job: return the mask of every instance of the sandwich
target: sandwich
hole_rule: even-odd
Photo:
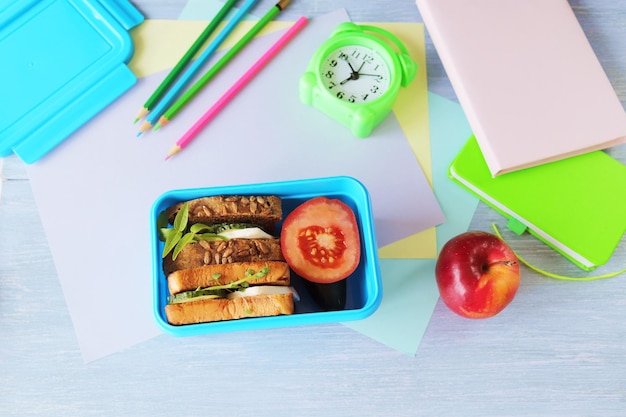
[[[294,290],[290,286],[291,270],[283,257],[279,238],[275,237],[276,224],[282,220],[282,202],[278,196],[209,196],[180,203],[166,209],[163,216],[171,226],[160,230],[165,241],[162,264],[169,292],[165,313],[168,322],[173,325],[179,325],[254,317],[273,316],[294,313]]]
[[[294,310],[293,288],[289,287],[290,271],[285,262],[277,261],[247,262],[211,265],[173,272],[168,278],[168,287],[171,294],[165,307],[165,313],[168,323],[175,325],[180,325],[246,318],[292,314]]]

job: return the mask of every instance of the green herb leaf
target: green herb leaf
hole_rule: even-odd
[[[255,275],[256,278],[261,278],[265,276],[269,273],[270,269],[269,266],[266,265],[266,266],[260,269]]]
[[[227,284],[211,287],[212,289],[216,290],[221,289],[234,290],[238,290],[246,288],[250,286],[249,281],[258,276],[258,272],[256,275],[254,270],[250,269],[245,273],[245,277]],[[270,270],[269,266],[262,268],[259,272],[263,271],[263,276],[267,274]]]
[[[173,225],[176,230],[180,232],[184,232],[187,226],[188,220],[188,204],[186,201],[182,206],[178,213],[176,214]]]
[[[207,225],[199,223],[197,223],[190,226],[190,232],[197,234],[204,231],[209,230],[211,230],[211,227]]]
[[[175,260],[180,252],[184,247],[186,245],[194,240],[195,236],[193,233],[187,233],[181,238],[180,238],[174,249],[172,256],[172,259]]]
[[[249,228],[259,227],[259,226],[249,223],[222,223],[220,224],[214,225],[213,228],[215,233],[221,233],[228,230],[237,230]]]
[[[168,235],[165,242],[163,250],[162,257],[165,258],[168,254],[177,244],[181,239],[182,237],[182,232],[171,229],[174,233],[168,233]]]
[[[211,233],[202,233],[204,234],[200,234],[196,235],[196,240],[214,241],[218,240],[222,240],[226,241],[229,240],[228,238],[217,234]]]
[[[250,285],[248,281],[252,279],[258,275],[258,273],[255,274],[253,269],[251,274],[246,273],[246,277],[227,284],[203,288],[198,287],[194,290],[176,294],[168,297],[168,303],[172,303],[183,302],[198,297],[210,297],[221,298],[234,291],[239,291],[248,288]],[[269,272],[269,267],[267,266],[258,271],[266,274]],[[221,275],[218,273],[213,274],[213,278],[217,280]]]
[[[173,234],[177,231],[175,229],[171,228],[161,228],[159,234],[162,241],[166,241],[169,235]]]
[[[197,298],[222,298],[227,295],[227,291],[223,290],[217,290],[214,288],[197,288],[199,289],[184,292],[173,295],[168,296],[167,300],[169,304],[179,303],[181,302],[190,301]]]
[[[164,241],[165,241],[166,238],[163,233],[163,230],[169,230],[168,225],[168,219],[166,211],[161,211],[158,216],[157,219],[156,224],[157,230],[161,230],[158,236],[159,240]]]

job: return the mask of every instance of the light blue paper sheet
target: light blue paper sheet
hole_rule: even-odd
[[[380,259],[383,282],[383,301],[378,310],[370,317],[359,321],[346,323],[347,326],[368,336],[392,348],[410,355],[415,355],[430,320],[439,296],[434,274],[436,259],[403,260],[393,259]],[[451,238],[467,230],[478,204],[478,199],[459,187],[447,178],[447,169],[452,160],[471,134],[471,130],[460,105],[435,94],[429,92],[429,115],[434,191],[447,220],[437,227],[438,250]]]

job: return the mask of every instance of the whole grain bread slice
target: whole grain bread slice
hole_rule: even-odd
[[[163,271],[166,276],[175,271],[185,269],[200,267],[205,265],[224,264],[239,262],[276,261],[285,261],[281,250],[280,239],[276,238],[260,239],[244,239],[234,238],[227,241],[218,240],[216,241],[204,241],[196,242],[185,245],[174,261],[172,251],[163,260]]]
[[[241,195],[227,196],[220,196],[205,197],[187,201],[189,215],[188,220],[189,224],[201,223],[205,224],[236,223],[252,223],[258,225],[269,233],[274,233],[275,224],[282,220],[282,203],[280,198],[276,196],[245,196]],[[184,203],[179,203],[167,209],[168,221],[173,224],[175,216],[180,210]]]

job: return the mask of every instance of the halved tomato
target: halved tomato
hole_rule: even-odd
[[[315,283],[330,283],[339,281],[349,276],[358,266],[360,259],[360,238],[357,222],[353,211],[342,201],[325,197],[317,197],[307,201],[288,214],[284,221],[280,236],[283,255],[292,270],[303,278]]]

